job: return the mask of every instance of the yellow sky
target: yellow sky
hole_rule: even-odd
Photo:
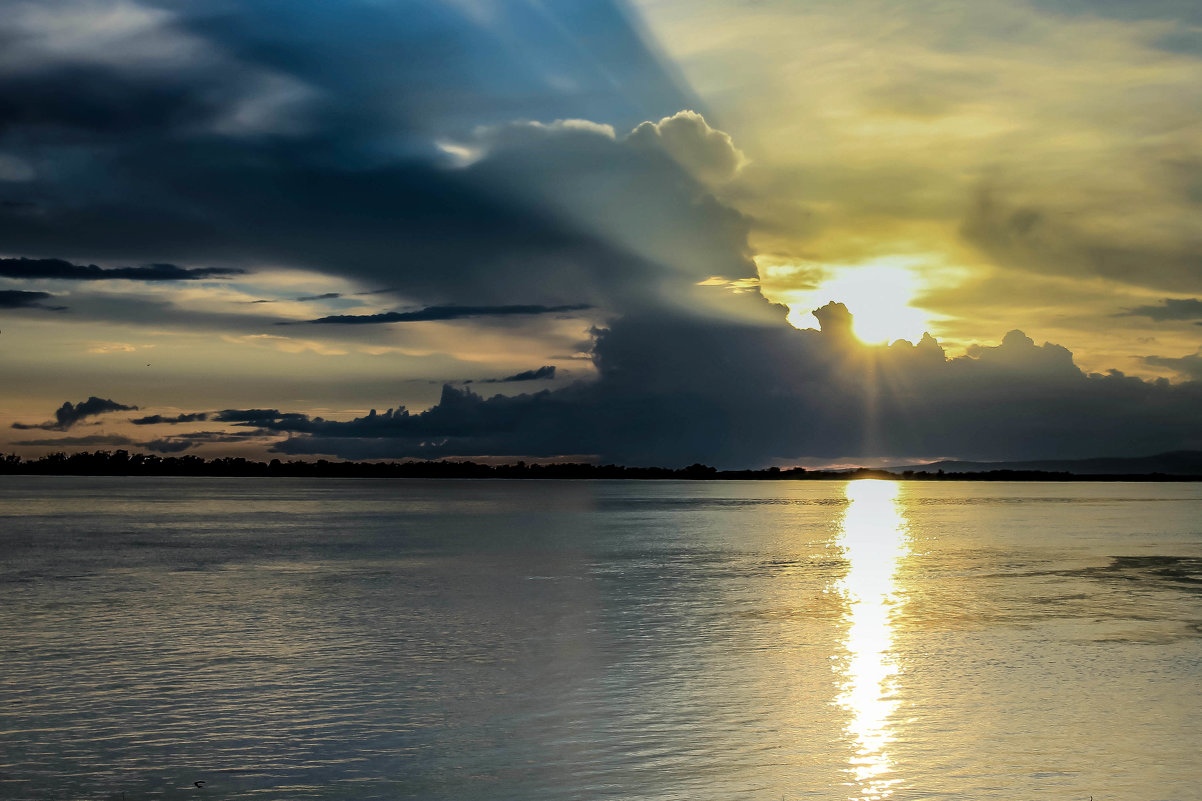
[[[1068,346],[1085,369],[1117,368],[1143,375],[1170,374],[1141,361],[1149,353],[1179,356],[1198,349],[1197,327],[1114,314],[1169,297],[1192,297],[1202,289],[1196,202],[1202,137],[1202,60],[1158,46],[1176,23],[1053,13],[1027,4],[850,2],[826,3],[641,0],[638,5],[656,38],[706,104],[712,124],[730,133],[750,162],[721,195],[754,220],[752,240],[767,295],[801,305],[835,298],[827,289],[881,280],[883,264],[901,265],[888,283],[913,287],[909,301],[950,349],[995,340],[1010,327]],[[909,336],[910,325],[898,325],[894,336]]]

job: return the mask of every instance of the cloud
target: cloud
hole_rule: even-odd
[[[519,382],[537,380],[550,380],[555,378],[556,368],[553,364],[535,369],[524,371],[502,378],[485,380],[480,383],[500,383]]]
[[[815,4],[759,3],[728,13],[690,13],[682,0],[640,6],[699,92],[711,100],[710,125],[728,131],[752,159],[718,195],[752,220],[752,240],[759,264],[817,265],[833,280],[880,259],[915,258],[922,292],[940,291],[940,304],[917,303],[936,317],[935,329],[953,349],[1019,326],[1072,347],[1082,364],[1136,366],[1145,319],[1097,321],[1148,292],[1200,296],[1198,205],[1202,186],[1196,131],[1201,120],[1202,52],[1197,6],[1181,0],[1132,4],[1118,0],[1040,0],[1036,3],[967,4],[955,15],[931,14],[931,3],[897,4],[887,16],[867,0]],[[995,275],[996,315],[985,316],[945,292],[984,275]],[[1075,281],[1108,299],[1096,305],[1070,295],[1025,301],[1032,288],[1054,280]],[[805,277],[769,281],[763,274],[768,297],[785,302],[803,294]]]
[[[245,271],[238,269],[214,268],[183,268],[170,264],[152,264],[136,267],[101,268],[93,264],[77,265],[58,259],[0,258],[0,276],[23,279],[52,279],[90,281],[122,279],[140,281],[161,281],[196,280],[237,275]]]
[[[729,134],[711,127],[702,115],[690,110],[683,110],[655,122],[643,122],[629,134],[627,141],[637,147],[660,148],[688,171],[703,181],[719,184],[731,180],[747,162],[747,158],[734,144]]]
[[[197,413],[182,413],[178,415],[170,417],[166,417],[158,414],[132,419],[128,421],[136,425],[180,424],[206,420],[208,415],[202,411]]]
[[[129,406],[118,403],[110,399],[103,399],[96,396],[90,396],[87,400],[74,404],[66,402],[54,412],[55,420],[39,424],[33,424],[13,423],[12,427],[18,429],[36,429],[66,431],[84,419],[116,411],[138,410],[136,406]]]
[[[37,291],[9,290],[0,290],[0,309],[38,308],[59,311],[67,308],[62,306],[47,306],[42,302],[55,296],[49,293]]]
[[[110,322],[159,330],[211,331],[217,333],[237,332],[251,334],[272,328],[281,319],[277,316],[261,315],[229,310],[238,307],[219,297],[209,298],[202,294],[189,298],[181,295],[180,290],[170,290],[164,294],[73,290],[71,294],[70,317],[73,322]],[[241,307],[257,309],[262,307]]]
[[[276,409],[249,409],[245,410],[227,409],[212,414],[212,420],[217,422],[248,423],[258,425],[264,425],[268,423],[274,423],[307,420],[307,416],[299,413],[282,413]]]
[[[726,466],[760,465],[798,456],[861,458],[894,454],[961,454],[977,458],[1076,457],[1121,452],[1139,453],[1202,445],[1196,424],[1202,384],[1143,380],[1118,373],[1086,374],[1076,367],[1068,350],[1012,331],[996,346],[979,346],[968,355],[951,359],[930,335],[915,345],[864,346],[849,335],[851,317],[839,303],[820,309],[821,331],[660,314],[624,317],[598,333],[594,350],[598,380],[530,394],[485,396],[445,385],[439,403],[417,414],[400,407],[347,421],[272,414],[252,424],[291,435],[271,447],[277,452],[363,458],[591,454],[602,460],[631,464],[685,465],[697,461]]]
[[[1202,351],[1181,357],[1172,357],[1150,356],[1144,357],[1144,361],[1152,366],[1165,367],[1175,371],[1188,380],[1202,383]]]
[[[181,452],[195,447],[200,444],[186,439],[168,438],[162,438],[138,443],[142,447],[161,453],[174,453]]]
[[[130,353],[138,351],[138,347],[129,343],[113,342],[95,342],[90,344],[86,351],[89,353],[102,355],[112,353]]]
[[[269,347],[283,352],[296,354],[308,351],[325,356],[347,355],[347,351],[318,341],[298,339],[267,334],[251,334],[242,336],[223,335],[222,339],[230,343],[262,347]]]
[[[711,277],[735,280],[757,277],[748,242],[751,221],[716,197],[709,186],[674,159],[658,142],[647,143],[648,135],[618,137],[592,126],[514,124],[478,131],[473,142],[485,154],[469,167],[459,171],[493,192],[504,192],[526,206],[552,215],[612,251],[603,265],[571,260],[580,267],[547,275],[536,269],[532,274],[549,286],[575,287],[574,296],[610,312],[624,312],[651,306],[697,306],[696,283]]]
[[[1138,208],[1108,210],[1091,215],[1075,213],[1071,210],[1079,199],[1053,187],[1039,186],[1033,179],[1029,185],[1015,187],[981,186],[976,202],[967,210],[960,232],[1000,265],[1013,269],[1043,273],[1099,277],[1122,284],[1172,291],[1196,291],[1202,287],[1202,259],[1197,248],[1202,241],[1185,218],[1187,208],[1168,208],[1163,201]]]
[[[20,43],[24,57],[0,56],[0,147],[13,143],[12,158],[30,163],[35,176],[21,184],[22,197],[37,197],[36,212],[0,204],[0,240],[5,250],[35,257],[82,253],[99,262],[166,260],[249,270],[268,265],[319,271],[365,283],[400,287],[408,301],[426,306],[609,303],[632,281],[652,282],[664,271],[628,242],[612,243],[591,227],[588,212],[565,214],[550,190],[577,182],[617,188],[613,177],[638,167],[635,160],[599,168],[584,154],[531,166],[519,182],[539,187],[537,200],[492,183],[500,171],[494,157],[455,171],[434,142],[443,138],[470,141],[475,131],[523,119],[600,119],[627,127],[699,103],[650,47],[641,26],[617,0],[589,0],[566,12],[507,2],[495,5],[489,26],[475,25],[462,9],[431,0],[404,5],[295,6],[271,15],[254,3],[229,0],[217,14],[187,6],[125,0],[119,12],[79,0],[47,0],[46,8],[0,19],[0,39]],[[231,274],[130,267],[99,271],[67,265],[62,277],[178,280]],[[658,165],[660,176],[647,176],[675,198],[639,200],[648,207],[676,205],[682,215],[695,199],[670,181],[675,166]],[[552,126],[549,139],[601,138],[602,124]],[[545,148],[530,131],[514,137],[512,151],[535,157]],[[521,35],[520,51],[495,34],[504,28]],[[610,156],[624,148],[609,139]]]
[[[594,307],[587,304],[572,304],[556,306],[529,305],[477,306],[433,306],[410,312],[390,312],[366,315],[334,315],[307,321],[311,323],[350,325],[453,320],[483,317],[496,317],[556,314],[587,310]]]
[[[721,118],[700,105],[621,2],[582,0],[567,7],[529,2],[288,4],[219,0],[218,9],[150,0],[43,0],[0,17],[0,150],[12,180],[0,182],[0,252],[37,257],[2,261],[18,277],[91,281],[72,289],[72,317],[233,336],[239,343],[308,351],[327,345],[265,334],[279,319],[226,312],[253,308],[209,297],[196,312],[180,286],[138,286],[141,296],[116,294],[101,278],[155,282],[229,277],[233,270],[310,270],[344,281],[247,288],[237,301],[391,286],[409,311],[322,316],[325,335],[394,346],[391,371],[372,385],[410,378],[407,354],[431,351],[419,328],[372,328],[371,323],[465,319],[464,309],[587,309],[597,378],[550,391],[491,397],[447,390],[427,411],[332,421],[273,409],[224,410],[229,425],[260,425],[291,437],[277,447],[301,453],[397,455],[594,453],[617,461],[746,464],[801,454],[1060,455],[1097,448],[1143,449],[1196,436],[1197,387],[1080,371],[1068,350],[1014,332],[950,360],[932,337],[911,346],[864,348],[850,334],[846,309],[824,307],[821,332],[796,332],[761,299],[752,253],[762,264],[810,264],[782,292],[874,258],[916,253],[937,272],[941,263],[990,269],[1009,302],[989,336],[1017,327],[1057,338],[1018,314],[1015,298],[1038,275],[1159,289],[1154,296],[1197,294],[1197,64],[1150,44],[1167,28],[1084,16],[1065,21],[1027,5],[983,5],[953,16],[901,10],[888,32],[872,4],[769,5],[729,20],[725,15],[669,14],[683,30],[664,39],[724,106]],[[547,337],[493,363],[543,364]],[[361,397],[366,383],[312,374]],[[523,313],[474,315],[522,322]]]
[[[122,435],[97,434],[75,437],[67,437],[36,439],[16,441],[13,445],[28,446],[77,447],[112,446],[129,446],[142,444]]]
[[[163,453],[179,452],[208,444],[216,444],[239,443],[263,438],[267,436],[273,436],[272,432],[256,430],[252,431],[204,431],[173,435],[136,444]]]
[[[233,443],[262,438],[266,432],[198,432],[148,440],[136,440],[122,435],[104,434],[23,440],[12,443],[21,446],[81,448],[104,446],[118,446],[145,449],[161,453],[177,453],[211,443]]]
[[[1144,316],[1159,321],[1194,320],[1202,320],[1202,300],[1194,298],[1182,299],[1165,298],[1157,305],[1148,305],[1135,307],[1124,311],[1118,316]]]

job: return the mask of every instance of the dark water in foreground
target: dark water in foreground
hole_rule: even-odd
[[[1202,798],[1202,484],[503,482],[3,477],[0,493],[0,795],[4,799],[420,799],[432,801],[575,799],[1040,799],[1145,801]]]

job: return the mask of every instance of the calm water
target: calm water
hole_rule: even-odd
[[[564,799],[1034,799],[1147,801],[1202,798],[1202,484],[487,482],[3,477],[0,485],[0,797],[16,799],[407,799],[473,801]]]

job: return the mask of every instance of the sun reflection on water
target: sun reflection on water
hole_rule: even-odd
[[[900,485],[894,481],[862,480],[847,482],[846,494],[849,504],[842,523],[841,543],[850,568],[836,586],[848,604],[848,629],[845,642],[846,658],[840,663],[841,691],[836,702],[850,714],[848,730],[856,748],[848,763],[854,789],[853,799],[873,800],[890,798],[897,780],[890,777],[892,765],[887,748],[893,736],[889,721],[898,703],[895,694],[895,679],[898,669],[892,655],[892,614],[904,599],[893,581],[899,561],[908,551],[906,530],[898,499]]]

